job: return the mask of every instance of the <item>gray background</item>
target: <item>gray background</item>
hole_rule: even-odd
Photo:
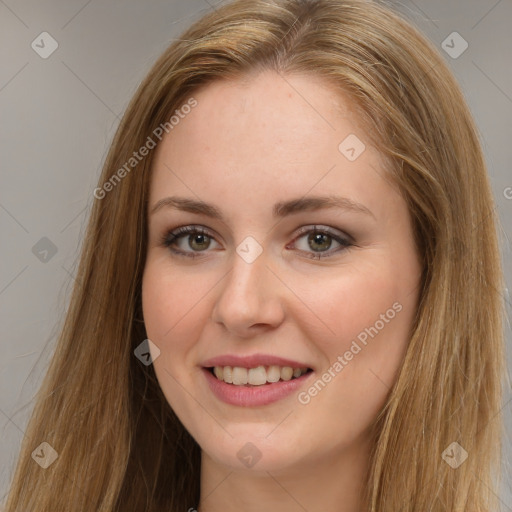
[[[0,141],[2,180],[0,207],[2,262],[0,277],[0,299],[2,334],[0,365],[0,503],[4,500],[33,403],[33,397],[44,375],[68,301],[85,224],[102,163],[122,113],[140,81],[158,56],[181,31],[213,7],[213,1],[71,0],[0,0]],[[391,3],[407,15],[438,47],[460,82],[480,130],[499,213],[502,220],[501,235],[507,283],[511,282],[510,246],[512,198],[512,84],[512,0],[417,0]],[[30,45],[44,30],[58,42],[58,49],[46,59],[41,58]],[[469,48],[456,59],[442,49],[443,42],[455,30],[469,43]],[[502,511],[512,511],[512,494],[508,481],[501,491]],[[512,394],[507,389],[504,404],[508,431],[512,424]],[[506,435],[505,479],[510,482],[511,440]],[[49,245],[42,237],[48,237],[57,252],[45,254],[37,249]],[[511,368],[510,328],[507,324],[508,361]],[[510,299],[507,293],[507,312],[510,317]],[[34,440],[34,448],[43,440]]]

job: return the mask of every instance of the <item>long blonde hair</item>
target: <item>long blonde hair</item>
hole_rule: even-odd
[[[164,52],[141,84],[122,119],[105,162],[98,187],[102,187],[147,141],[149,136],[200,88],[216,80],[242,77],[262,69],[320,77],[350,98],[376,147],[384,154],[391,174],[408,205],[424,269],[417,317],[401,371],[375,424],[375,442],[366,489],[371,512],[428,511],[487,511],[495,509],[501,447],[501,385],[504,372],[502,277],[493,200],[477,131],[462,93],[439,52],[411,24],[385,6],[366,0],[238,0],[219,7],[198,21]],[[186,511],[199,503],[200,449],[171,409],[161,391],[152,366],[144,366],[134,355],[134,350],[146,337],[141,308],[141,281],[146,255],[148,186],[154,150],[145,157],[93,205],[69,310],[28,426],[7,503],[7,512],[104,511]],[[59,457],[44,470],[30,456],[41,441],[52,445]],[[467,460],[455,470],[442,455],[456,441],[468,454]]]

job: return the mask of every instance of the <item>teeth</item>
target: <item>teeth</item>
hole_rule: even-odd
[[[232,369],[230,366],[225,366],[224,368],[220,367],[220,368],[223,373],[223,378],[224,382],[228,383],[232,383],[233,382],[233,378]]]
[[[307,372],[307,368],[280,367],[275,365],[270,367],[260,366],[253,368],[233,367],[227,366],[221,367],[215,366],[213,371],[217,379],[236,385],[245,385],[260,386],[265,384],[278,382],[279,380],[288,381],[293,378],[297,378]]]
[[[233,367],[233,384],[238,385],[247,384],[248,382],[248,374],[247,369],[239,367]]]
[[[252,385],[261,385],[266,384],[267,380],[267,374],[266,370],[264,366],[260,366],[256,368],[252,368],[247,371],[248,377],[248,383]]]
[[[279,366],[270,366],[267,371],[267,381],[272,383],[277,382],[280,380],[281,375],[281,371]]]
[[[293,369],[290,367],[284,367],[282,368],[281,369],[281,379],[285,381],[291,380],[291,379],[293,375]]]

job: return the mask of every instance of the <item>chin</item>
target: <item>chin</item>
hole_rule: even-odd
[[[280,436],[274,434],[268,435],[276,425],[269,429],[267,424],[266,429],[245,427],[234,434],[232,429],[227,428],[233,437],[224,432],[223,438],[212,443],[212,438],[206,436],[205,442],[200,444],[203,454],[217,462],[237,472],[278,472],[294,466],[300,462],[304,457],[297,451],[298,441],[293,439],[283,430]]]

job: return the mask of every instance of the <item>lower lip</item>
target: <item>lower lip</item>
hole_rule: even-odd
[[[267,405],[282,399],[297,391],[311,376],[315,372],[311,371],[288,381],[279,381],[275,383],[267,384],[259,386],[248,386],[228,384],[218,379],[207,368],[202,368],[210,388],[217,398],[229,404],[244,407]]]

